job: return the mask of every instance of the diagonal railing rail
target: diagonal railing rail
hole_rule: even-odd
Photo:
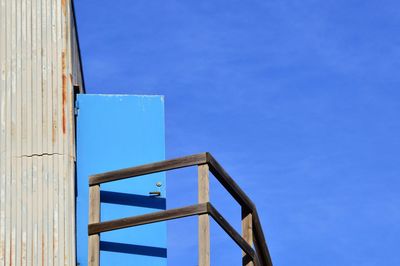
[[[88,227],[89,241],[89,253],[88,264],[91,266],[99,266],[100,242],[100,233],[125,228],[197,215],[199,216],[199,266],[210,266],[210,228],[209,217],[211,216],[221,227],[236,243],[243,250],[243,255],[242,264],[246,266],[272,266],[272,262],[265,239],[258,213],[255,205],[237,184],[214,158],[210,153],[204,153],[148,164],[94,175],[89,178],[89,223]],[[198,165],[198,199],[199,203],[195,205],[114,220],[102,222],[100,220],[100,186],[101,184],[144,175],[186,167],[194,166]],[[237,232],[223,217],[213,206],[209,201],[209,172],[211,172],[216,178],[241,206],[242,212],[242,236]]]

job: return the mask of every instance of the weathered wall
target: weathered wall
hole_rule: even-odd
[[[0,265],[75,265],[75,137],[73,104],[74,100],[74,92],[73,85],[82,83],[82,78],[78,64],[77,48],[73,34],[73,16],[70,0],[0,0]]]

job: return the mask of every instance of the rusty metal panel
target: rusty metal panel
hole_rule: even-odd
[[[75,265],[75,146],[74,85],[79,87],[83,91],[83,81],[72,4],[69,0],[0,0],[0,265]]]

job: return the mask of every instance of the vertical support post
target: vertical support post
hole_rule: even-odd
[[[242,236],[245,241],[251,246],[253,246],[253,238],[252,219],[252,215],[251,211],[247,208],[246,207],[242,207]],[[245,266],[254,266],[254,264],[250,256],[249,256],[244,252],[242,252],[243,256],[242,257],[242,265]]]
[[[100,185],[89,186],[89,224],[94,223],[100,222]],[[88,250],[88,266],[100,266],[100,234],[89,235]]]
[[[198,255],[199,257],[199,261],[198,266],[210,266],[210,222],[208,213],[203,215],[199,215],[198,220],[198,225],[199,233],[198,237],[199,245]],[[199,204],[209,202],[209,168],[208,164],[203,164],[198,166],[198,200]]]

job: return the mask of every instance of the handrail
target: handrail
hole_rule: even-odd
[[[207,158],[207,152],[198,154],[167,160],[137,166],[103,173],[90,176],[89,179],[89,185],[98,185],[104,183],[125,179],[144,175],[154,173],[177,169],[202,164],[208,163]]]
[[[265,239],[257,210],[255,205],[245,193],[230,176],[209,152],[168,160],[103,173],[89,176],[89,186],[97,189],[95,195],[98,193],[100,184],[154,173],[192,166],[208,165],[209,170],[223,186],[241,206],[244,211],[250,213],[250,224],[252,224],[252,233],[254,240],[255,254],[251,254],[252,252],[248,248],[242,245],[242,240],[248,245],[247,241],[251,241],[252,238],[244,240],[229,224],[208,201],[204,203],[177,209],[163,211],[150,214],[126,218],[105,222],[101,222],[97,219],[93,220],[89,227],[89,231],[91,235],[99,233],[103,231],[96,231],[92,228],[96,228],[103,226],[109,226],[114,225],[111,230],[116,230],[115,223],[122,225],[133,226],[139,225],[141,220],[142,222],[151,220],[155,217],[159,217],[159,219],[166,220],[180,218],[193,215],[209,214],[231,237],[242,249],[254,261],[256,265],[267,266],[272,266],[272,262]],[[231,235],[239,235],[240,239]],[[243,265],[251,265],[246,263]]]

